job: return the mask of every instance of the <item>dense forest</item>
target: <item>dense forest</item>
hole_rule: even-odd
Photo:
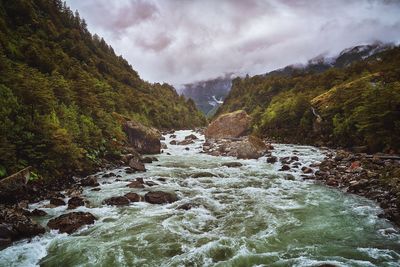
[[[334,63],[313,62],[305,67],[289,67],[263,75],[258,75],[253,77],[237,78],[233,81],[232,90],[216,114],[243,109],[253,116],[253,132],[264,137],[269,137],[277,141],[307,144],[327,145],[333,147],[356,148],[360,151],[369,152],[400,152],[400,47],[390,46],[378,50],[376,46],[359,46],[341,53]]]
[[[118,154],[125,139],[119,118],[123,117],[139,121],[145,124],[159,128],[190,128],[206,124],[205,118],[196,108],[194,102],[178,95],[173,87],[167,84],[151,84],[142,80],[123,57],[116,55],[112,48],[100,37],[89,32],[85,20],[81,18],[77,12],[73,13],[61,0],[0,0],[0,177],[7,175],[29,165],[34,167],[34,172],[43,177],[58,177],[89,169],[96,165],[100,158]]]

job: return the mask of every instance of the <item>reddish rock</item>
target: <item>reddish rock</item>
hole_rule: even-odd
[[[130,183],[127,185],[127,187],[132,188],[145,188],[144,184],[142,182],[138,181],[134,181]]]
[[[129,205],[129,201],[130,202],[128,198],[124,196],[119,196],[117,197],[112,197],[104,200],[103,203],[103,204],[110,205],[121,206],[125,205]]]
[[[70,212],[72,213],[64,214],[56,218],[49,221],[47,225],[49,228],[58,230],[62,233],[66,233],[70,234],[74,232],[84,225],[88,225],[94,223],[96,219],[97,218],[90,213],[86,212]]]
[[[126,197],[128,199],[129,199],[130,202],[138,202],[142,200],[142,197],[139,195],[135,193],[131,192],[128,193],[123,196]]]
[[[159,204],[172,203],[178,200],[175,194],[170,193],[166,192],[159,191],[155,191],[153,192],[149,192],[145,194],[145,201],[152,204]]]

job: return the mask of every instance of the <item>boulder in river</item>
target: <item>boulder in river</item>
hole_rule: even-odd
[[[178,142],[177,145],[188,145],[193,143],[195,142],[191,139],[185,139],[185,140]]]
[[[89,186],[94,187],[99,186],[99,184],[96,177],[94,176],[89,176],[85,178],[80,181],[81,185],[84,186]]]
[[[123,128],[128,137],[129,142],[139,153],[146,154],[159,154],[161,149],[161,144],[160,140],[161,134],[159,131],[154,128],[148,127],[134,121],[127,121]]]
[[[40,209],[35,209],[29,214],[32,216],[40,217],[48,215],[46,214],[48,213]]]
[[[142,199],[142,197],[136,193],[132,192],[130,192],[124,195],[124,197],[125,197],[131,202],[140,202]]]
[[[57,207],[57,206],[61,206],[66,205],[65,201],[63,199],[59,198],[51,198],[50,201],[50,205],[53,205]]]
[[[192,174],[191,177],[193,178],[208,177],[214,177],[218,176],[210,172],[197,172],[199,173]]]
[[[132,169],[136,171],[142,172],[146,171],[146,169],[143,163],[140,162],[135,159],[131,159],[129,163],[129,167]]]
[[[103,203],[107,205],[113,205],[118,206],[129,205],[129,201],[130,202],[128,198],[124,196],[118,196],[116,197],[112,197],[104,200]]]
[[[239,110],[234,112],[221,115],[211,122],[207,129],[206,128],[205,135],[206,139],[216,139],[231,138],[235,138],[240,137],[246,135],[249,131],[251,118],[244,110]]]
[[[84,199],[80,197],[72,197],[72,198],[68,200],[68,209],[74,209],[80,206],[84,206],[85,204]]]
[[[243,164],[239,162],[226,162],[228,163],[223,163],[222,166],[225,166],[230,168],[239,167],[243,166]]]
[[[267,158],[267,163],[269,163],[273,164],[277,162],[277,160],[278,160],[276,156],[271,156]]]
[[[191,135],[185,136],[185,140],[196,140],[199,138],[195,135],[193,134],[189,134]]]
[[[267,150],[267,148],[265,144],[262,140],[257,137],[253,136],[250,136],[244,140],[240,142],[236,149],[236,157],[240,159],[257,159],[262,156],[264,155]]]
[[[158,191],[152,191],[154,192],[149,192],[145,194],[145,201],[152,204],[159,204],[172,203],[178,200],[177,196],[175,194],[166,192]]]
[[[144,184],[142,182],[138,181],[133,181],[127,185],[127,187],[132,188],[145,188]]]
[[[90,213],[86,212],[70,212],[72,213],[64,214],[56,218],[50,220],[47,225],[49,228],[58,230],[62,233],[66,233],[70,234],[74,232],[84,225],[86,225],[93,224],[96,219],[96,217]]]

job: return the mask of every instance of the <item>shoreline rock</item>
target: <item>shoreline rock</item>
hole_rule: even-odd
[[[336,153],[328,153],[326,158],[322,161],[314,175],[316,180],[329,186],[336,187],[344,192],[355,194],[376,201],[384,211],[380,216],[385,218],[391,221],[398,226],[400,226],[400,160],[395,157],[389,157],[385,159],[376,155],[357,154],[342,150],[336,150]]]

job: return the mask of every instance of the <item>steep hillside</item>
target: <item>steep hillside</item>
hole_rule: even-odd
[[[18,0],[12,1],[0,0],[0,177],[15,171],[27,165],[32,165],[39,174],[48,177],[56,177],[87,170],[98,163],[99,158],[117,156],[125,138],[117,119],[119,114],[159,128],[189,128],[205,124],[205,118],[196,108],[194,103],[177,94],[174,88],[167,84],[151,84],[142,80],[125,59],[115,54],[112,48],[99,36],[91,34],[87,29],[85,20],[80,18],[78,13],[74,13],[60,0]]]
[[[343,51],[328,67],[325,63],[323,68],[315,68],[315,63],[301,68],[290,67],[264,75],[242,78],[238,78],[233,81],[232,89],[217,114],[240,109],[244,109],[253,116],[253,131],[260,135],[269,137],[286,142],[327,145],[334,147],[355,147],[362,151],[400,151],[400,48],[391,46],[380,49],[375,46],[360,46]]]
[[[232,79],[230,76],[226,76],[210,80],[198,82],[190,84],[186,84],[182,90],[182,94],[187,97],[193,99],[197,106],[202,112],[208,116],[212,116],[216,111],[218,107],[222,104],[230,89],[232,84]]]

